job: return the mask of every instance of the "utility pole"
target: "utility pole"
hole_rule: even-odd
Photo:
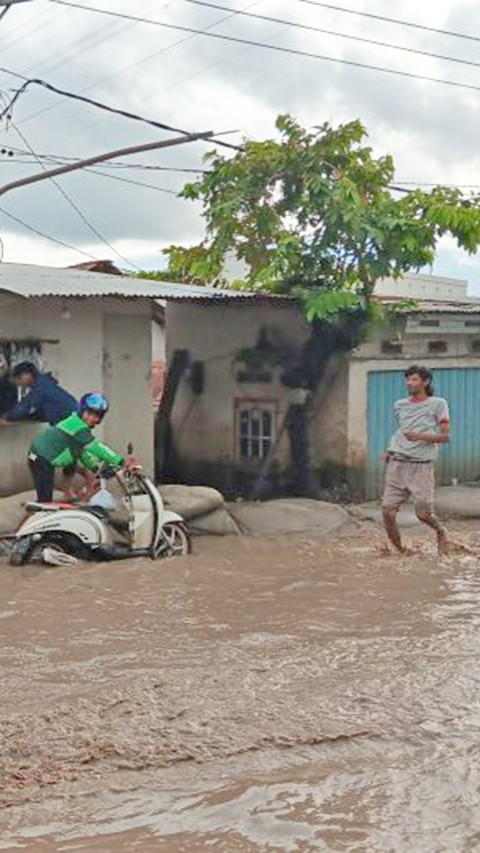
[[[15,189],[41,181],[56,177],[60,175],[79,170],[83,168],[120,157],[184,144],[201,140],[206,140],[214,136],[214,131],[200,133],[188,134],[170,139],[117,149],[50,170],[34,174],[0,186],[0,196]]]

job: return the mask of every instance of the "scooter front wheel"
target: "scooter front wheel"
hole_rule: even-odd
[[[191,539],[188,531],[186,527],[182,522],[177,521],[173,521],[165,524],[162,529],[163,539],[161,551],[158,556],[181,556],[188,555],[191,551]]]

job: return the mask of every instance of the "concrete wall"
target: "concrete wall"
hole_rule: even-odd
[[[27,300],[4,293],[0,295],[0,337],[7,340],[31,338],[41,340],[43,368],[53,373],[60,383],[78,397],[90,390],[104,391],[110,399],[111,411],[102,427],[97,432],[121,451],[130,439],[134,442],[137,454],[148,470],[153,470],[153,425],[150,384],[151,342],[151,316],[149,302],[140,300],[131,301],[110,299],[64,299],[48,298]],[[0,428],[0,495],[20,490],[30,484],[26,464],[26,456],[33,433],[41,427],[24,423]]]
[[[188,349],[193,360],[203,361],[205,372],[205,388],[202,394],[195,395],[186,376],[182,381],[173,414],[175,444],[182,462],[193,471],[202,469],[189,463],[209,463],[213,466],[235,469],[240,465],[235,419],[235,406],[241,398],[275,403],[277,430],[282,423],[288,404],[287,394],[280,380],[282,370],[274,373],[274,381],[265,385],[238,383],[236,376],[235,354],[241,349],[255,346],[261,328],[275,329],[287,341],[300,348],[308,332],[299,313],[292,309],[270,305],[200,305],[175,303],[167,307],[167,350],[170,358],[173,349]],[[405,369],[414,362],[425,363],[434,368],[478,366],[480,354],[473,354],[472,342],[480,338],[480,329],[465,328],[466,315],[439,317],[440,327],[420,327],[420,318],[410,318],[399,336],[403,349],[401,356],[382,354],[382,341],[394,339],[391,329],[378,329],[349,356],[341,356],[332,361],[312,403],[311,438],[312,459],[315,467],[334,479],[344,472],[354,487],[360,487],[367,463],[367,380],[369,371]],[[276,458],[280,470],[289,464],[289,440],[284,433]],[[430,340],[445,340],[448,349],[445,354],[433,355],[427,351]],[[242,463],[243,470],[248,474],[248,466]],[[208,476],[211,469],[203,468]]]
[[[277,429],[281,426],[286,410],[285,388],[281,382],[282,368],[273,369],[273,381],[268,383],[239,383],[236,376],[240,366],[235,360],[238,351],[256,346],[262,326],[270,331],[271,337],[296,350],[301,347],[307,333],[298,309],[269,305],[199,305],[183,303],[170,303],[167,308],[167,356],[169,360],[174,349],[188,349],[193,360],[203,362],[205,382],[204,393],[194,394],[186,375],[182,380],[177,396],[172,419],[176,448],[183,463],[199,463],[222,467],[240,465],[236,435],[235,410],[240,400],[249,400],[274,404]],[[277,456],[278,464],[286,465],[289,457],[288,439],[285,434],[279,444]]]
[[[443,301],[463,301],[467,298],[468,282],[464,280],[420,274],[410,273],[399,279],[386,278],[378,282],[374,288],[377,295],[402,297],[417,299],[435,299]]]
[[[107,312],[104,317],[104,390],[111,404],[111,412],[105,421],[104,435],[107,443],[125,454],[129,441],[133,444],[135,453],[148,472],[153,472],[153,416],[151,394],[151,361],[150,316],[113,313]]]
[[[155,360],[165,359],[166,348],[165,333],[165,327],[156,321],[153,321],[151,326],[152,338],[152,359]]]
[[[348,449],[348,386],[349,360],[345,355],[331,361],[329,365],[325,376],[312,402],[311,443],[312,459],[315,467],[320,468],[331,463],[340,466],[345,466]]]

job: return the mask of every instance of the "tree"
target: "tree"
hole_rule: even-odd
[[[284,293],[298,297],[312,332],[296,366],[286,376],[287,385],[315,390],[332,355],[358,345],[369,323],[381,315],[381,307],[372,299],[376,282],[386,276],[398,277],[411,270],[418,270],[433,262],[438,241],[445,233],[453,236],[460,247],[473,254],[480,244],[480,196],[464,196],[459,189],[438,186],[427,192],[420,190],[404,191],[394,187],[394,164],[390,155],[376,157],[366,142],[367,132],[359,120],[334,128],[327,124],[308,132],[289,116],[280,116],[276,124],[280,138],[245,142],[243,149],[229,160],[215,151],[207,155],[207,170],[198,181],[186,184],[180,196],[202,203],[206,229],[205,239],[195,247],[170,246],[165,252],[168,258],[168,269],[158,277],[185,282]],[[302,491],[312,490],[305,407],[297,406],[290,419],[290,435]],[[225,276],[225,264],[231,254],[245,265],[245,278],[230,285]]]

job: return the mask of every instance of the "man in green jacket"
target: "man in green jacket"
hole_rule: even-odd
[[[124,466],[125,459],[93,436],[92,429],[100,423],[108,410],[108,401],[102,393],[91,392],[81,398],[78,411],[70,415],[34,438],[30,448],[28,460],[37,493],[37,500],[42,503],[52,501],[56,468],[70,468],[79,462],[88,471],[96,473],[104,462],[110,470],[118,470]]]

